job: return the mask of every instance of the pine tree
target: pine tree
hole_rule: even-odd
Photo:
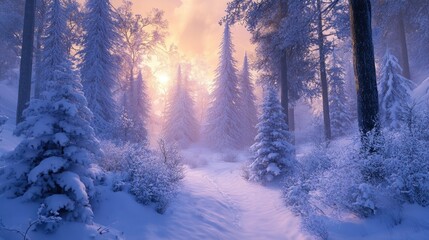
[[[337,55],[334,49],[332,56],[331,66],[329,70],[328,69],[330,84],[330,108],[332,131],[334,137],[344,136],[351,125],[351,114],[349,111],[348,105],[349,100],[346,94],[345,79],[346,74],[341,64],[342,63],[341,59]]]
[[[90,124],[92,113],[87,107],[86,100],[82,92],[82,87],[76,75],[72,70],[72,66],[63,40],[66,29],[63,7],[60,0],[54,0],[49,3],[48,12],[44,54],[45,58],[44,67],[52,70],[51,77],[47,82],[47,90],[41,94],[41,99],[33,99],[24,114],[24,121],[17,126],[16,133],[24,138],[14,151],[6,155],[6,159],[13,162],[5,172],[6,181],[1,182],[16,196],[23,196],[28,199],[42,201],[45,207],[41,214],[48,216],[57,216],[70,220],[77,220],[91,223],[93,214],[89,200],[94,192],[93,180],[95,176],[90,159],[90,155],[98,152],[98,144]],[[47,56],[53,57],[51,62],[46,61]]]
[[[295,164],[294,155],[294,147],[288,142],[290,139],[290,134],[287,129],[289,129],[285,121],[285,116],[276,91],[273,87],[266,87],[264,95],[264,100],[262,106],[262,113],[259,117],[259,122],[257,125],[257,135],[255,139],[256,142],[250,147],[253,154],[253,161],[249,167],[249,180],[260,182],[267,182],[272,181],[275,177],[288,172],[291,172]]]
[[[118,37],[114,29],[115,29],[113,14],[109,0],[88,0],[86,5],[87,11],[85,16],[84,25],[85,32],[83,44],[83,49],[80,53],[82,57],[81,72],[85,95],[87,99],[89,107],[95,116],[92,121],[92,125],[96,131],[97,135],[104,137],[111,135],[112,125],[115,121],[117,117],[117,108],[113,96],[112,91],[117,82],[116,78],[118,70],[116,58],[111,52]]]
[[[241,134],[239,130],[240,123],[241,121],[239,117],[239,96],[238,79],[236,75],[237,70],[235,66],[236,62],[233,58],[233,47],[229,25],[225,23],[225,26],[220,54],[220,62],[217,69],[217,76],[214,83],[214,88],[211,97],[211,101],[204,130],[207,144],[214,149],[227,149],[240,147]]]
[[[178,70],[176,87],[172,91],[167,107],[166,116],[166,120],[164,128],[164,133],[165,139],[169,142],[177,143],[181,147],[187,147],[191,143],[196,142],[198,135],[198,123],[195,117],[194,108],[194,102],[189,93],[187,87],[187,77],[182,74],[180,66],[179,66]]]
[[[379,87],[379,94],[381,123],[386,127],[396,129],[400,127],[400,121],[404,119],[404,115],[411,99],[410,94],[413,83],[401,75],[402,69],[398,62],[397,58],[387,50],[384,56]]]
[[[249,70],[249,66],[248,62],[247,53],[244,58],[243,67],[240,76],[240,94],[241,92],[240,101],[240,110],[242,122],[242,128],[241,126],[242,134],[242,138],[243,136],[242,142],[244,146],[250,146],[253,142],[254,138],[256,135],[256,125],[258,120],[257,117],[257,108],[255,104],[256,100],[256,96],[254,94],[254,88]]]
[[[121,140],[136,143],[143,143],[147,142],[148,138],[147,128],[146,127],[149,115],[149,102],[148,97],[146,92],[146,88],[141,71],[140,70],[136,81],[131,77],[129,82],[129,86],[127,90],[123,93],[122,103],[119,120],[118,127],[118,135]]]

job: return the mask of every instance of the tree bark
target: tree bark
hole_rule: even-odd
[[[409,61],[408,49],[407,44],[406,33],[403,14],[401,14],[398,19],[399,23],[399,27],[398,32],[399,30],[399,36],[401,52],[401,57],[402,63],[401,63],[403,70],[402,75],[408,79],[411,79],[411,75]]]
[[[295,137],[295,113],[294,106],[291,106],[288,111],[288,122],[289,130],[291,134],[291,144],[295,145],[296,142]]]
[[[33,59],[33,46],[34,36],[35,14],[35,0],[26,0],[25,7],[24,23],[23,32],[23,38],[20,69],[19,85],[18,100],[16,118],[16,124],[20,123],[23,119],[22,114],[24,110],[27,106],[30,100],[31,92],[32,63]]]
[[[285,113],[285,122],[288,123],[288,118],[289,98],[288,94],[289,86],[288,88],[287,63],[287,52],[285,51],[282,55],[280,63],[280,74],[280,88],[281,104],[283,108],[283,112]]]
[[[370,0],[349,0],[350,6],[350,15],[352,38],[355,76],[356,84],[358,111],[358,118],[359,126],[362,136],[363,145],[366,146],[366,140],[367,133],[374,130],[378,131],[378,114],[379,110],[375,63],[374,58],[374,49],[372,40],[371,17],[371,9]]]
[[[330,141],[331,137],[331,133],[330,116],[329,108],[328,89],[327,75],[326,71],[325,54],[324,41],[323,28],[323,24],[321,4],[321,0],[317,0],[318,19],[317,24],[318,39],[319,57],[320,76],[322,92],[323,111],[324,127],[325,138]]]

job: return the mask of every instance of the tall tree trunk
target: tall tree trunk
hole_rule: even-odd
[[[319,55],[319,59],[320,75],[322,91],[323,110],[324,128],[325,138],[329,141],[331,138],[331,131],[330,118],[329,107],[328,90],[327,75],[326,71],[325,54],[324,38],[323,31],[323,22],[322,15],[321,0],[317,0],[318,19],[317,24],[318,39]]]
[[[24,110],[27,106],[30,100],[31,92],[32,63],[33,59],[33,46],[34,36],[35,14],[35,0],[26,0],[25,7],[24,23],[23,32],[23,38],[21,58],[20,68],[19,87],[17,108],[16,119],[16,124],[20,123],[23,119],[22,114]]]
[[[403,71],[402,75],[410,80],[411,78],[408,50],[407,43],[405,26],[404,19],[403,15],[401,14],[398,19],[399,25],[399,30],[398,28],[399,34],[400,45],[401,51],[401,63],[403,70]]]
[[[363,146],[367,146],[366,135],[369,132],[373,130],[378,130],[378,115],[379,111],[377,85],[376,80],[376,73],[374,57],[374,49],[372,40],[371,17],[371,9],[370,0],[349,0],[350,6],[350,16],[352,37],[355,75],[356,80],[358,112],[358,120],[361,133]]]
[[[280,86],[281,104],[283,108],[283,110],[285,114],[285,122],[288,123],[288,118],[289,98],[288,94],[289,86],[288,88],[287,63],[287,51],[285,50],[281,58],[280,64],[281,72],[280,70],[281,75],[280,76]]]
[[[288,122],[289,130],[291,133],[291,144],[295,145],[296,142],[295,137],[295,111],[294,106],[291,106],[288,111]]]

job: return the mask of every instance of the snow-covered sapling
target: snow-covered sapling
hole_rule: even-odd
[[[404,114],[406,113],[406,109],[410,103],[410,95],[413,84],[410,80],[401,75],[402,69],[396,57],[388,50],[387,50],[384,56],[383,60],[380,80],[379,85],[380,118],[383,125],[388,128],[397,129],[399,128],[401,123],[404,119]]]
[[[257,125],[257,135],[255,139],[256,142],[250,147],[253,154],[252,162],[249,167],[249,179],[253,181],[262,182],[267,182],[271,181],[276,177],[289,172],[291,174],[295,165],[295,160],[293,152],[294,150],[293,146],[289,143],[290,138],[290,134],[288,131],[288,127],[285,121],[285,116],[277,95],[276,89],[270,86],[265,89],[264,94],[265,94],[262,106],[262,113],[259,118],[259,122]]]

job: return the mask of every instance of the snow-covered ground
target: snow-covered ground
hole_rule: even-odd
[[[144,206],[136,202],[133,196],[125,192],[112,192],[108,184],[99,187],[99,194],[97,201],[93,203],[96,225],[86,225],[78,223],[65,223],[53,234],[45,235],[44,233],[31,231],[29,235],[31,239],[60,239],[64,240],[87,239],[192,239],[226,239],[231,240],[238,239],[314,239],[302,231],[300,218],[294,216],[284,204],[281,198],[281,189],[274,185],[264,186],[246,181],[242,176],[242,166],[246,156],[242,154],[235,155],[229,154],[223,155],[195,149],[184,153],[185,161],[194,161],[193,167],[186,167],[186,176],[177,197],[163,215],[158,214],[149,206]],[[387,215],[364,220],[351,216],[338,216],[325,219],[330,239],[425,239],[429,234],[429,209],[415,206],[405,206],[402,223],[395,226]],[[21,199],[10,199],[0,196],[0,218],[5,226],[15,229],[25,230],[31,220],[35,218],[38,204],[26,202]],[[9,240],[22,239],[18,234],[0,230],[0,238]]]

